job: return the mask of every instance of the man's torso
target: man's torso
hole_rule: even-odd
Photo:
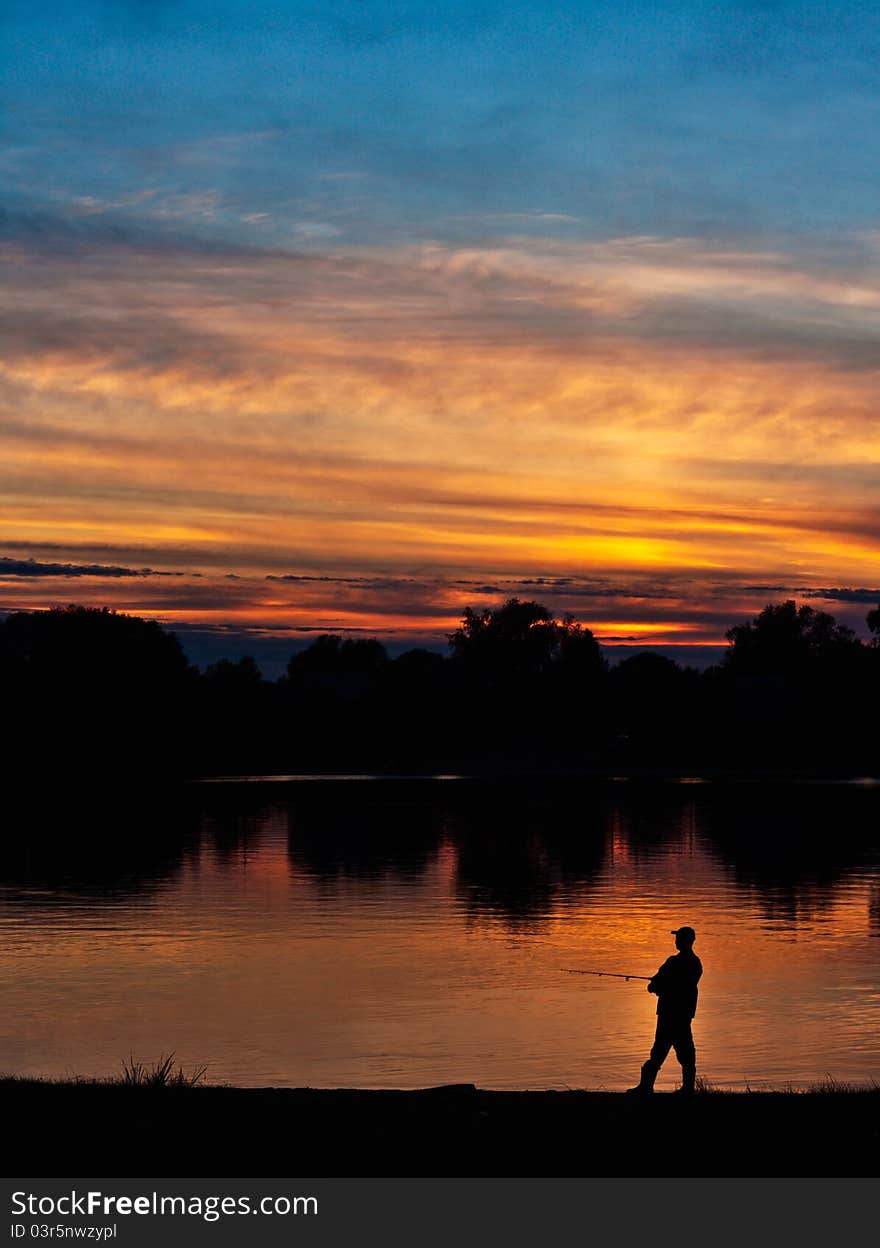
[[[682,951],[667,959],[654,978],[657,984],[658,1001],[657,1012],[659,1016],[680,1018],[690,1020],[696,1012],[698,990],[697,986],[702,973],[702,966],[699,958],[691,951]]]

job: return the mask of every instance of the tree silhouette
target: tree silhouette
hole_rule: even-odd
[[[726,634],[730,647],[723,659],[724,667],[733,674],[787,676],[800,674],[812,667],[841,664],[858,653],[861,646],[852,629],[838,623],[830,613],[817,611],[806,605],[798,607],[795,601],[789,600],[779,604],[768,604],[752,622],[733,627]]]
[[[168,688],[184,680],[188,672],[188,663],[176,636],[166,631],[156,622],[116,612],[110,609],[72,605],[42,611],[14,613],[0,623],[0,663],[7,673],[14,671],[19,682],[43,685],[53,684],[68,691],[93,689],[97,684],[112,688],[121,680],[126,686],[139,685],[145,689]]]
[[[104,609],[70,606],[43,611],[14,613],[0,624],[0,670],[6,713],[17,727],[11,751],[19,766],[32,769],[44,763],[66,773],[100,773],[106,782],[113,773],[126,774],[156,766],[175,769],[182,759],[181,744],[187,733],[189,702],[194,677],[177,638],[154,622]]]
[[[609,670],[592,631],[568,617],[559,621],[544,604],[512,598],[492,610],[468,607],[450,639],[450,657],[419,648],[392,660],[379,640],[323,634],[290,658],[285,677],[267,681],[252,657],[215,662],[201,675],[189,666],[176,637],[153,622],[100,608],[71,607],[13,614],[0,624],[0,683],[11,740],[4,757],[8,776],[43,770],[63,776],[107,776],[351,771],[612,770],[633,769],[787,769],[875,774],[880,763],[880,730],[874,710],[880,686],[880,605],[866,617],[874,644],[866,645],[831,615],[791,601],[767,605],[754,619],[729,629],[729,649],[718,667],[699,674],[651,652],[635,656]]]
[[[880,646],[880,605],[870,611],[865,619],[869,630],[872,635],[872,644],[875,646]]]
[[[293,655],[289,661],[287,669],[288,677],[295,680],[298,676],[316,675],[361,674],[375,672],[387,662],[387,653],[384,646],[376,639],[345,639],[333,634],[322,634],[303,650]]]
[[[600,695],[607,665],[592,633],[569,617],[559,622],[543,604],[513,597],[496,609],[465,610],[460,627],[449,635],[452,675],[457,687],[461,709],[460,748],[486,766],[541,767],[548,758],[554,766],[582,765],[587,742],[594,739],[604,718]]]
[[[593,674],[605,668],[601,651],[592,633],[569,617],[559,623],[542,604],[513,597],[498,608],[477,611],[469,607],[465,609],[460,627],[449,636],[453,660],[492,679],[540,676],[549,672],[554,664],[563,664],[569,671]]]
[[[453,658],[461,664],[495,677],[539,673],[547,669],[558,646],[557,628],[548,609],[535,602],[524,602],[513,596],[501,608],[477,610],[469,607],[465,609],[460,627],[448,636]]]
[[[221,660],[207,667],[204,674],[205,683],[214,688],[220,696],[238,697],[256,691],[263,683],[263,677],[258,665],[252,656],[244,656],[235,662],[228,660]]]
[[[624,760],[641,756],[655,765],[661,762],[669,763],[675,753],[685,747],[691,754],[700,733],[704,732],[704,720],[700,705],[701,678],[697,671],[683,668],[669,658],[649,651],[625,659],[612,669],[609,680],[609,701],[612,722],[618,735],[616,744]]]
[[[832,615],[790,601],[767,605],[753,621],[732,628],[727,634],[730,645],[721,667],[722,680],[714,690],[713,707],[719,740],[726,740],[730,754],[746,765],[830,769],[851,766],[858,757],[871,758],[877,733],[866,714],[865,687],[870,678],[867,660],[869,653],[849,627],[839,624]]]

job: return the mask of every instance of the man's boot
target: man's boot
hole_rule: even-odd
[[[657,1070],[651,1061],[649,1060],[642,1065],[640,1080],[639,1084],[631,1088],[627,1089],[627,1093],[648,1095],[653,1093]]]
[[[680,1088],[676,1089],[677,1094],[690,1095],[694,1094],[695,1090],[696,1075],[695,1066],[688,1065],[682,1067],[682,1084]]]

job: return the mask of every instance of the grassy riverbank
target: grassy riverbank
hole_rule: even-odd
[[[10,1140],[14,1173],[49,1176],[343,1176],[877,1176],[880,1156],[880,1089],[819,1089],[808,1092],[702,1093],[687,1099],[664,1093],[644,1099],[608,1092],[568,1091],[499,1092],[478,1090],[469,1085],[413,1091],[250,1089],[205,1085],[0,1079],[0,1107]]]

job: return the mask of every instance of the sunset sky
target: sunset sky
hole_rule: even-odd
[[[252,652],[268,662],[319,632],[353,630],[394,644],[441,644],[466,605],[493,605],[516,593],[573,614],[609,644],[716,647],[731,624],[786,596],[810,602],[858,628],[880,597],[880,123],[880,12],[874,3],[514,1],[315,3],[274,0],[87,0],[54,4],[8,0],[3,13],[2,261],[0,610],[80,602],[139,612],[177,629],[195,660]]]

